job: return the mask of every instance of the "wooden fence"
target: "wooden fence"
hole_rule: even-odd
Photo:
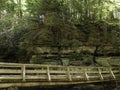
[[[71,82],[90,81],[92,82],[99,80],[99,81],[108,80],[115,80],[120,79],[120,67],[88,67],[72,66],[63,66],[47,65],[31,64],[20,64],[4,63],[0,63],[0,82],[30,82],[34,81],[39,82]]]

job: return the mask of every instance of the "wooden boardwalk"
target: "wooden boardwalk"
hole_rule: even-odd
[[[35,86],[58,85],[68,85],[75,84],[92,83],[99,82],[110,81],[114,81],[112,80],[119,81],[120,79],[120,67],[89,67],[71,66],[62,66],[48,65],[30,64],[24,64],[6,63],[0,63],[0,88],[10,87],[13,86],[24,87]]]

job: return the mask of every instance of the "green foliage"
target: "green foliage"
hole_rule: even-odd
[[[36,49],[34,48],[43,46],[48,47],[48,46],[52,48],[54,47],[58,49],[58,56],[60,57],[61,48],[68,47],[72,48],[73,47],[78,47],[81,45],[90,45],[96,47],[94,48],[99,47],[98,50],[104,48],[100,48],[100,47],[104,47],[104,45],[109,45],[111,46],[120,45],[120,29],[118,25],[119,20],[114,18],[113,14],[114,10],[119,10],[119,7],[115,8],[116,9],[111,10],[111,5],[113,5],[116,3],[109,1],[111,0],[25,0],[25,4],[23,4],[22,0],[17,0],[15,3],[15,0],[1,0],[0,7],[0,48],[1,52],[0,52],[2,57],[10,59],[25,59],[26,61],[30,59],[32,55],[36,53]],[[89,57],[89,53],[88,55],[82,53],[82,52],[79,54],[75,52],[72,56],[77,59],[80,57],[85,57]],[[44,19],[39,18],[42,15],[44,15]],[[9,56],[14,54],[14,57]],[[25,56],[22,55],[23,52]]]

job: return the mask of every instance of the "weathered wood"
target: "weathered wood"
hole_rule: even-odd
[[[69,81],[73,81],[72,80],[70,72],[70,68],[68,67],[67,67],[67,76]]]
[[[51,81],[50,70],[49,71],[49,66],[47,66],[47,71],[48,81]]]
[[[3,75],[5,76],[0,76],[0,80],[21,80],[22,79],[21,75]]]
[[[20,74],[21,72],[21,70],[13,69],[15,70],[7,69],[0,69],[0,73],[3,74],[4,73],[5,74],[9,73],[10,74]]]
[[[119,70],[114,70],[113,73],[120,73]]]
[[[87,73],[87,69],[84,69],[84,73],[86,81],[87,80],[89,80],[89,77]]]
[[[45,81],[49,78],[45,75],[27,75],[26,78],[26,80],[29,80],[27,81],[32,80],[38,80],[36,81],[45,80]]]
[[[47,67],[47,66],[51,67],[55,67],[58,68],[56,67],[61,68],[66,68],[66,66],[56,65],[51,65],[37,64],[28,64],[14,63],[0,63],[0,67],[4,66],[2,67],[6,66],[7,67],[20,67],[24,65],[27,67]],[[68,66],[71,68],[76,68],[83,69],[87,67],[84,66]],[[92,66],[88,67],[88,68],[92,68],[90,69],[94,68],[93,69],[98,67],[93,67],[94,66],[90,67]],[[104,67],[99,67],[102,68],[104,69]]]
[[[26,66],[24,65],[21,67],[22,71],[22,81],[26,81]]]
[[[66,74],[66,71],[57,70],[59,71],[55,70],[50,70],[51,75],[52,73],[61,74]]]
[[[98,72],[100,76],[100,79],[103,80],[104,79],[102,75],[101,70],[102,69],[98,68]]]
[[[26,73],[29,74],[37,73],[40,74],[46,73],[46,70],[41,70],[37,69],[39,70],[26,70]]]
[[[110,66],[109,71],[110,73],[113,78],[113,79],[117,79],[116,78]]]
[[[11,64],[4,63],[0,64],[0,83],[7,82],[11,83],[14,82],[21,82],[23,85],[26,82],[31,82],[35,81],[40,82],[46,82],[50,83],[55,81],[56,82],[72,82],[70,83],[77,82],[82,82],[86,83],[87,82],[91,82],[91,83],[96,81],[103,82],[104,80],[108,80],[109,81],[114,79],[115,80],[119,79],[120,81],[120,74],[119,67],[110,67],[108,70],[108,67],[89,67],[71,66],[64,66],[48,65],[30,64],[15,64],[9,63]],[[110,74],[113,77],[112,79],[110,76]]]

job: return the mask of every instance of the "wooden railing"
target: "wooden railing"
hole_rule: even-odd
[[[100,80],[98,81],[109,80],[115,80],[120,79],[120,67],[88,67],[72,66],[63,66],[47,65],[31,64],[20,64],[4,63],[0,63],[0,82],[24,82],[35,81],[40,82],[38,81],[51,82],[57,81],[62,82],[71,82],[88,81],[95,81]]]

